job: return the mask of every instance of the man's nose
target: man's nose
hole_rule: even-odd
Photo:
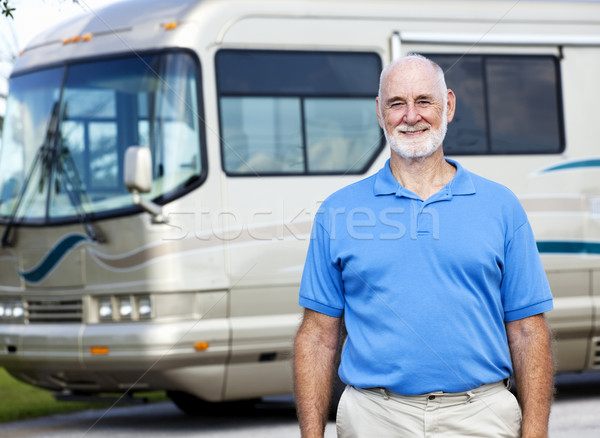
[[[406,106],[406,111],[404,117],[404,119],[405,123],[410,124],[415,124],[420,121],[421,116],[420,115],[416,106],[414,103],[408,103]]]

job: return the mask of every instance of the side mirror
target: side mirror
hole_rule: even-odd
[[[150,192],[152,183],[152,159],[150,149],[146,147],[138,146],[129,146],[126,151],[124,163],[124,183],[128,190],[132,192],[145,193]]]
[[[151,191],[152,185],[152,159],[150,149],[146,147],[138,146],[131,146],[126,149],[124,164],[124,182],[126,187],[133,194],[133,202],[144,210],[152,215],[152,221],[155,223],[166,223],[167,219],[163,214],[161,206],[150,201],[141,198],[139,193],[147,193]]]

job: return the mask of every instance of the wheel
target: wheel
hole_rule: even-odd
[[[181,391],[167,391],[167,395],[180,410],[186,414],[192,416],[211,416],[230,415],[234,412],[240,415],[253,411],[257,400],[247,400],[224,402],[210,402],[199,398],[191,394]]]

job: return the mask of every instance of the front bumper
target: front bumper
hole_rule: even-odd
[[[0,324],[0,365],[17,378],[31,384],[51,390],[66,390],[89,393],[133,391],[158,389],[183,390],[209,400],[217,400],[221,397],[226,363],[229,353],[229,327],[226,319],[207,319],[164,322],[111,323],[107,324]],[[207,348],[198,350],[195,346],[199,343]],[[190,380],[200,384],[190,386]]]

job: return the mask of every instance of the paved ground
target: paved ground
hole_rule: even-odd
[[[209,417],[190,417],[182,414],[171,402],[129,407],[121,407],[109,410],[93,410],[75,414],[61,415],[0,425],[0,436],[13,438],[32,437],[40,438],[101,437],[119,438],[132,437],[175,437],[236,438],[252,437],[263,438],[298,438],[299,434],[292,397],[283,397],[258,404],[252,408],[237,412],[225,411]],[[568,375],[557,378],[557,398],[551,416],[551,438],[600,438],[600,372],[582,375]],[[335,425],[330,422],[325,438],[335,438]]]

